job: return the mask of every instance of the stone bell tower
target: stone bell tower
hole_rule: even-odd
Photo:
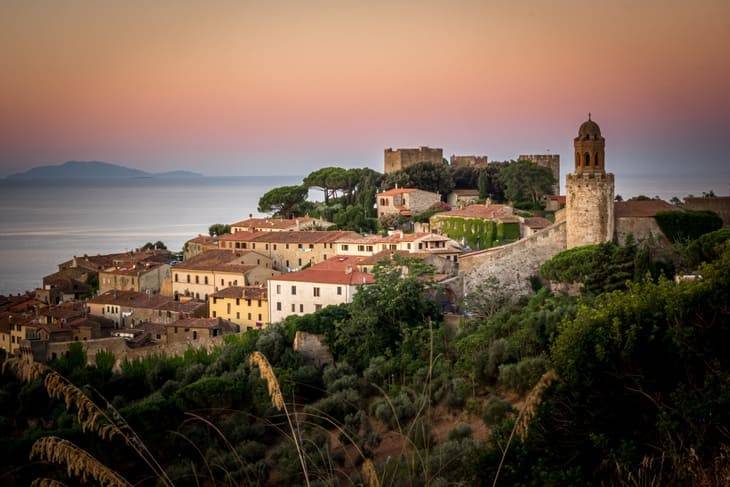
[[[589,113],[589,118],[580,126],[578,135],[574,140],[575,164],[575,173],[567,175],[566,188],[566,214],[567,248],[600,243],[612,240],[614,235],[614,175],[605,171],[605,140],[601,133],[600,128],[591,118]]]

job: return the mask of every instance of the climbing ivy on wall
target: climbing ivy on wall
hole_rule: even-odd
[[[441,232],[453,239],[459,241],[464,241],[471,249],[483,249],[504,244],[519,239],[520,235],[519,223],[499,223],[489,220],[453,217],[449,217],[442,220]]]

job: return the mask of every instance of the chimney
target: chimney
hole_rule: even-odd
[[[352,274],[353,270],[352,266],[351,265],[347,265],[345,269],[345,274],[348,275]]]

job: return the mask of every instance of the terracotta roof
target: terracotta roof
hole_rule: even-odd
[[[120,291],[110,290],[93,298],[88,301],[89,304],[114,305],[148,309],[157,309],[174,299],[157,294],[149,294],[131,291]]]
[[[356,232],[346,231],[290,231],[288,232],[239,232],[222,236],[220,239],[226,241],[237,241],[271,243],[309,244],[310,243],[333,243],[344,238],[350,238],[360,236]]]
[[[532,229],[541,229],[551,225],[553,223],[545,218],[541,217],[527,217],[523,219],[525,225]]]
[[[243,256],[253,252],[246,250],[233,252],[230,250],[217,249],[206,251],[183,262],[173,268],[177,270],[207,271],[230,272],[245,273],[257,267],[256,265],[239,264],[239,259]]]
[[[255,218],[253,217],[231,224],[231,227],[258,228],[266,228],[274,230],[279,230],[296,229],[300,225],[315,222],[319,222],[327,226],[331,226],[335,224],[319,219],[307,216],[303,217],[287,219],[281,218]]]
[[[267,288],[256,286],[231,286],[215,293],[211,297],[217,298],[240,299],[267,300]]]
[[[402,242],[413,242],[423,238],[428,237],[433,234],[427,232],[407,233],[395,232],[386,236],[378,235],[370,235],[362,236],[357,234],[351,238],[344,238],[339,241],[339,243],[364,244],[373,244],[390,243],[394,244]],[[443,239],[446,240],[445,236]]]
[[[270,280],[277,281],[312,282],[317,283],[350,285],[369,284],[374,282],[373,275],[357,271],[357,265],[365,258],[357,256],[336,256],[314,265],[304,270],[285,274],[273,278]]]
[[[424,191],[417,188],[393,188],[379,193],[375,196],[393,196],[406,193],[410,193],[418,191]]]
[[[460,209],[455,209],[450,211],[437,213],[431,217],[435,219],[453,217],[476,218],[491,220],[500,220],[506,222],[514,222],[518,221],[513,215],[512,208],[506,205],[498,204],[492,204],[488,205],[480,204],[473,204]]]
[[[642,218],[654,217],[658,212],[665,211],[676,210],[677,208],[666,201],[653,199],[651,200],[633,200],[614,203],[614,210],[616,218],[627,217],[635,217]]]
[[[357,285],[366,284],[370,284],[374,282],[374,277],[370,274],[358,271],[352,271],[350,272],[334,270],[322,270],[304,269],[306,270],[281,275],[270,279],[273,281],[298,282],[306,282],[328,284]]]
[[[191,243],[207,245],[217,245],[219,237],[218,236],[198,235],[198,236],[187,241],[187,243]]]
[[[156,270],[166,264],[159,262],[139,262],[131,265],[121,265],[117,267],[111,267],[98,271],[101,273],[119,275],[138,276]]]
[[[557,201],[562,204],[566,204],[566,196],[564,195],[546,195],[546,199]]]

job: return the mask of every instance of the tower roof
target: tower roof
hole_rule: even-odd
[[[600,128],[597,123],[591,120],[591,116],[589,112],[589,116],[588,120],[583,123],[580,127],[578,136],[581,137],[588,135],[593,136],[600,136],[601,134]]]

